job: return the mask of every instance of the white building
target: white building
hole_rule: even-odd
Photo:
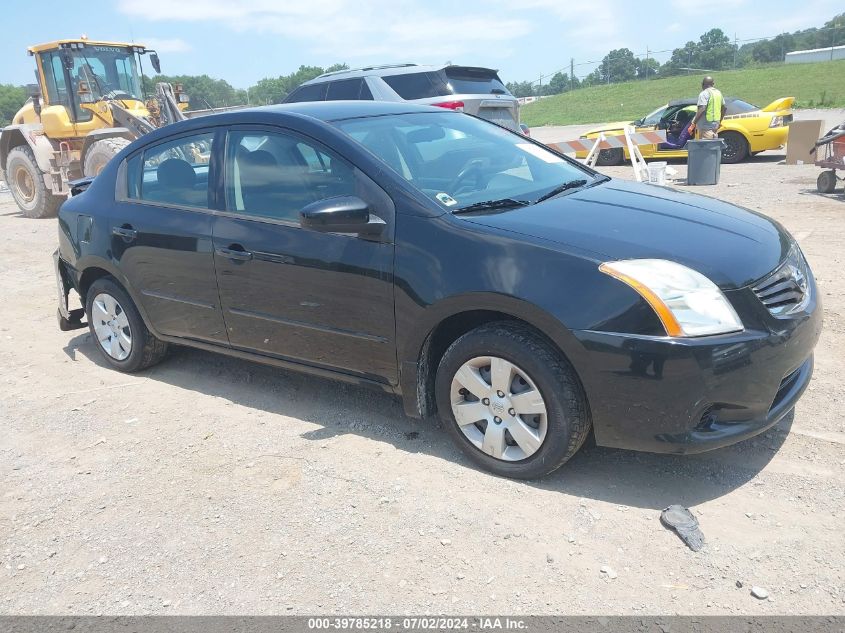
[[[789,52],[785,56],[785,63],[809,63],[845,59],[845,45],[839,46]]]

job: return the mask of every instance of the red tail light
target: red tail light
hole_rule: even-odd
[[[460,101],[448,101],[446,102],[434,103],[430,105],[458,111],[463,111],[465,106],[464,102]]]

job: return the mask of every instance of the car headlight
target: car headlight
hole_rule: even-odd
[[[781,127],[784,125],[784,120],[783,116],[773,116],[770,123],[770,128]]]
[[[694,337],[740,331],[744,328],[742,323],[732,306],[720,289],[708,278],[696,271],[672,261],[657,259],[637,259],[602,263],[599,268],[603,272],[627,284],[642,296],[656,312],[669,336],[678,337]]]

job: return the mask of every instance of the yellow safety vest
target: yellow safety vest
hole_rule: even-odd
[[[721,115],[723,102],[723,97],[720,91],[715,88],[709,88],[709,97],[705,114],[706,121],[714,123],[717,122],[721,119]]]

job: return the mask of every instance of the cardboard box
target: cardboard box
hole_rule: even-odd
[[[823,135],[823,121],[819,120],[802,120],[800,121],[792,121],[789,126],[787,145],[786,164],[790,165],[801,164],[812,164],[814,161],[814,155],[809,154],[816,142]]]

